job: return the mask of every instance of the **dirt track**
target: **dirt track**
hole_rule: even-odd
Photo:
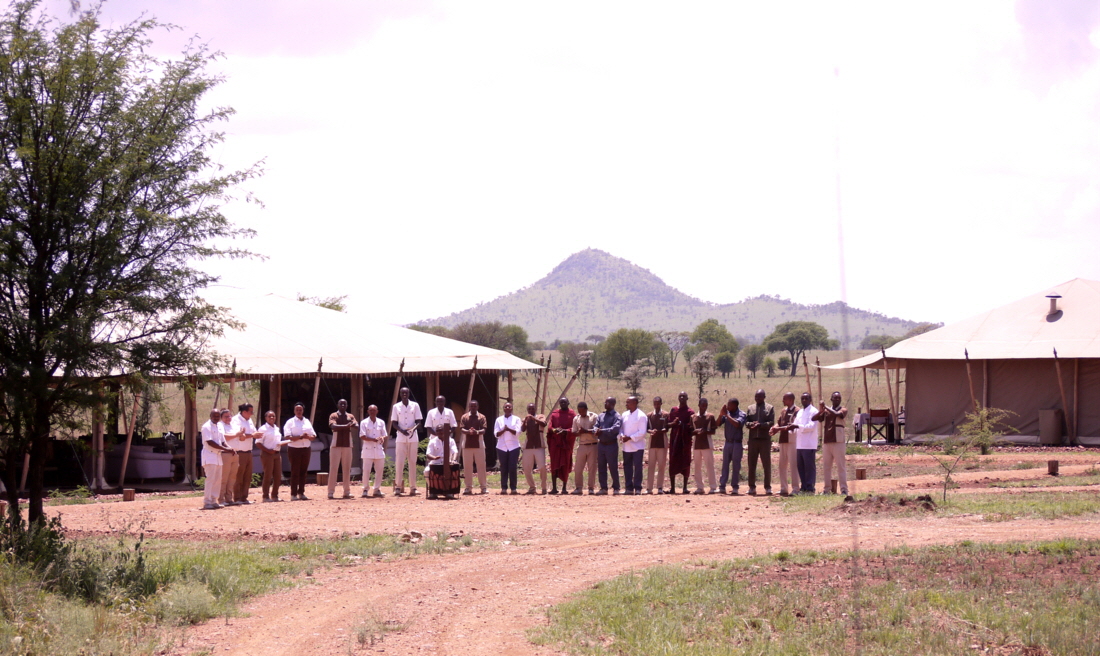
[[[61,507],[67,528],[83,532],[103,532],[107,517],[114,526],[143,517],[155,535],[198,538],[275,539],[292,531],[305,536],[339,533],[395,533],[409,529],[463,531],[475,537],[500,542],[499,548],[471,553],[317,570],[315,582],[253,600],[242,609],[247,617],[213,621],[190,630],[181,655],[208,648],[212,653],[241,655],[475,653],[512,654],[555,653],[535,649],[524,637],[527,629],[545,621],[541,610],[600,580],[628,570],[695,559],[721,559],[781,550],[850,548],[857,538],[861,548],[953,542],[965,539],[984,541],[1044,539],[1066,536],[1100,538],[1100,516],[1065,519],[986,522],[976,516],[934,517],[790,515],[766,497],[673,496],[607,497],[477,495],[450,502],[410,498],[363,499],[327,501],[321,488],[306,489],[315,500],[201,511],[198,497]],[[360,647],[355,639],[355,626],[365,618],[400,621],[408,626],[373,647]],[[853,482],[857,492],[922,491],[933,489],[938,479],[932,476]],[[957,478],[1029,479],[1042,477],[1046,471],[965,472]],[[1062,471],[1071,474],[1090,465],[1068,465]]]

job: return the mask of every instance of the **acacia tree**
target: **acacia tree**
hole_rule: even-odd
[[[705,387],[715,372],[714,355],[709,351],[704,349],[695,355],[689,362],[689,370],[691,374],[696,380],[699,398],[703,398],[705,391]]]
[[[786,351],[791,359],[791,376],[797,375],[797,367],[799,358],[805,351],[817,348],[829,348],[830,341],[827,329],[816,322],[804,321],[791,321],[778,324],[773,331],[764,341],[764,346],[768,352]]]
[[[746,370],[750,372],[754,379],[757,373],[761,368],[767,355],[767,351],[765,347],[761,345],[751,345],[742,350],[742,363]]]
[[[233,226],[219,209],[233,188],[259,172],[257,167],[226,173],[211,162],[209,153],[224,137],[213,128],[233,112],[225,107],[199,112],[200,98],[221,80],[204,70],[214,56],[201,46],[190,46],[174,61],[157,60],[146,52],[156,20],[140,20],[112,30],[100,27],[96,11],[81,14],[70,24],[59,24],[46,17],[37,0],[14,3],[0,18],[0,345],[0,451],[12,518],[18,518],[17,471],[26,453],[30,454],[28,520],[42,520],[43,476],[48,443],[55,423],[103,400],[98,393],[105,378],[120,374],[171,375],[204,370],[216,362],[202,345],[226,323],[197,293],[217,279],[195,267],[209,258],[245,256],[245,252],[226,244],[249,233]]]
[[[675,373],[676,362],[680,354],[690,341],[690,334],[683,331],[660,331],[656,333],[657,339],[667,348],[670,358],[670,363],[671,373]]]

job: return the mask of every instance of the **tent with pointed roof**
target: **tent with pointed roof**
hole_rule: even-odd
[[[837,369],[868,368],[905,368],[906,432],[911,435],[951,435],[975,401],[987,407],[1005,408],[1016,414],[1010,422],[1019,433],[1010,438],[1020,442],[1039,442],[1041,411],[1062,410],[1062,433],[1078,443],[1100,445],[1100,281],[1076,279],[961,321],[900,342],[883,352],[827,367]]]

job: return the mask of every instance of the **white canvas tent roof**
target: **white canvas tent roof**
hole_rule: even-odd
[[[323,359],[323,375],[395,375],[403,359],[405,374],[470,371],[476,356],[478,371],[535,370],[541,366],[503,351],[428,334],[381,322],[357,317],[276,295],[224,288],[208,289],[204,297],[213,305],[229,308],[232,318],[244,324],[242,329],[226,328],[223,336],[211,339],[207,347],[231,360],[235,359],[238,378],[263,375],[316,375],[319,361]],[[214,374],[228,375],[227,371]]]
[[[892,367],[899,359],[903,367],[905,360],[964,360],[967,352],[972,360],[1051,359],[1056,348],[1059,358],[1100,358],[1100,282],[1078,278],[1003,306],[900,342],[885,351],[886,360]],[[824,367],[832,369],[879,368],[883,365],[883,354],[877,353],[847,362]],[[1061,295],[1057,302],[1061,313],[1055,317],[1048,317],[1050,302],[1048,295]]]

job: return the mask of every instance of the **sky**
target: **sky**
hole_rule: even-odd
[[[1100,0],[869,2],[571,2],[384,0],[109,0],[102,9],[103,24],[118,26],[145,13],[181,29],[154,33],[153,52],[176,57],[191,36],[224,54],[210,68],[226,79],[206,101],[236,109],[213,159],[229,169],[263,162],[263,178],[249,182],[223,211],[234,222],[258,233],[243,245],[266,259],[207,263],[229,285],[279,293],[347,297],[350,314],[402,324],[449,314],[534,283],[571,253],[593,246],[634,262],[690,295],[721,304],[767,293],[807,304],[844,300],[854,306],[918,321],[955,321],[1077,277],[1100,279]],[[46,0],[45,6],[67,21],[69,0]]]

